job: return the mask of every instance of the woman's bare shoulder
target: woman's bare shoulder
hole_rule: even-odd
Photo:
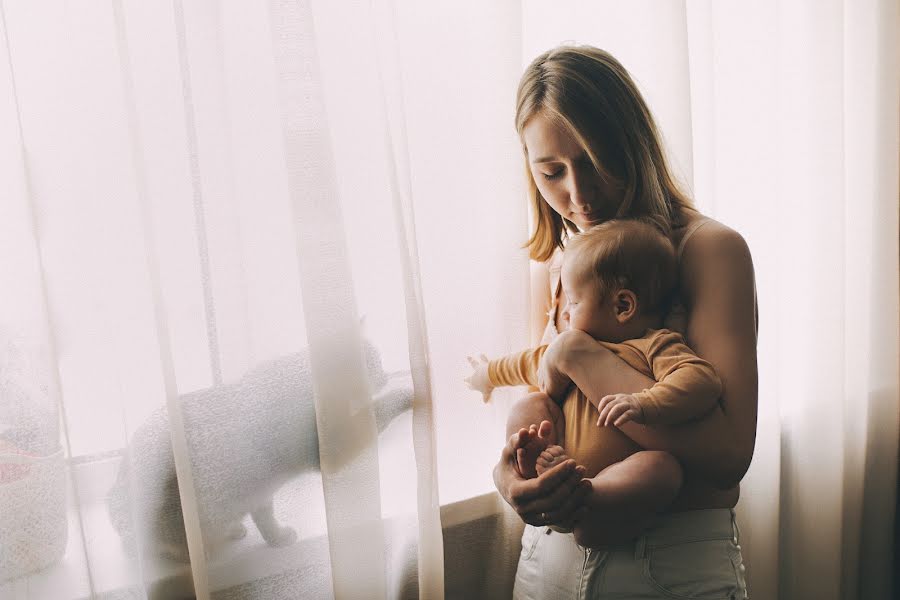
[[[748,244],[741,234],[720,222],[711,219],[698,229],[685,245],[681,263],[681,290],[687,305],[705,316],[704,321],[720,325],[725,321],[734,322],[746,322],[749,328],[755,329],[756,311],[754,268]]]
[[[707,218],[703,225],[697,229],[685,244],[681,258],[682,264],[687,270],[702,269],[710,262],[724,263],[731,263],[734,267],[750,266],[752,271],[752,260],[747,242],[739,232],[711,218]]]

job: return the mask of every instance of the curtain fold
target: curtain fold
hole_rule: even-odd
[[[379,598],[386,596],[385,536],[381,518],[375,420],[371,409],[352,400],[367,396],[365,368],[359,357],[360,336],[347,249],[318,64],[311,6],[307,3],[292,5],[272,1],[270,8],[279,87],[278,94],[284,135],[285,157],[306,324],[316,401],[316,417],[335,598],[360,597],[367,593]],[[358,458],[351,454],[360,447]]]

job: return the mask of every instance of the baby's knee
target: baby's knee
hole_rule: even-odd
[[[539,414],[555,423],[562,416],[562,412],[558,404],[547,394],[543,392],[532,392],[522,397],[513,404],[512,411],[521,414]]]

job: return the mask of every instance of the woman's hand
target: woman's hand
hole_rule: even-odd
[[[536,526],[552,525],[569,529],[588,512],[584,502],[591,489],[590,481],[583,479],[585,467],[576,465],[575,460],[568,460],[546,471],[538,477],[526,479],[519,470],[518,463],[523,450],[539,432],[533,428],[520,430],[511,436],[502,451],[500,460],[494,469],[494,482],[500,494],[524,522]]]

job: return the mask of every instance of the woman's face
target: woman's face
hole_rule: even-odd
[[[614,217],[622,201],[624,190],[622,186],[614,182],[604,182],[598,173],[585,150],[567,129],[538,113],[528,121],[523,130],[523,138],[527,151],[530,170],[540,193],[552,208],[563,217],[573,222],[582,230]]]

